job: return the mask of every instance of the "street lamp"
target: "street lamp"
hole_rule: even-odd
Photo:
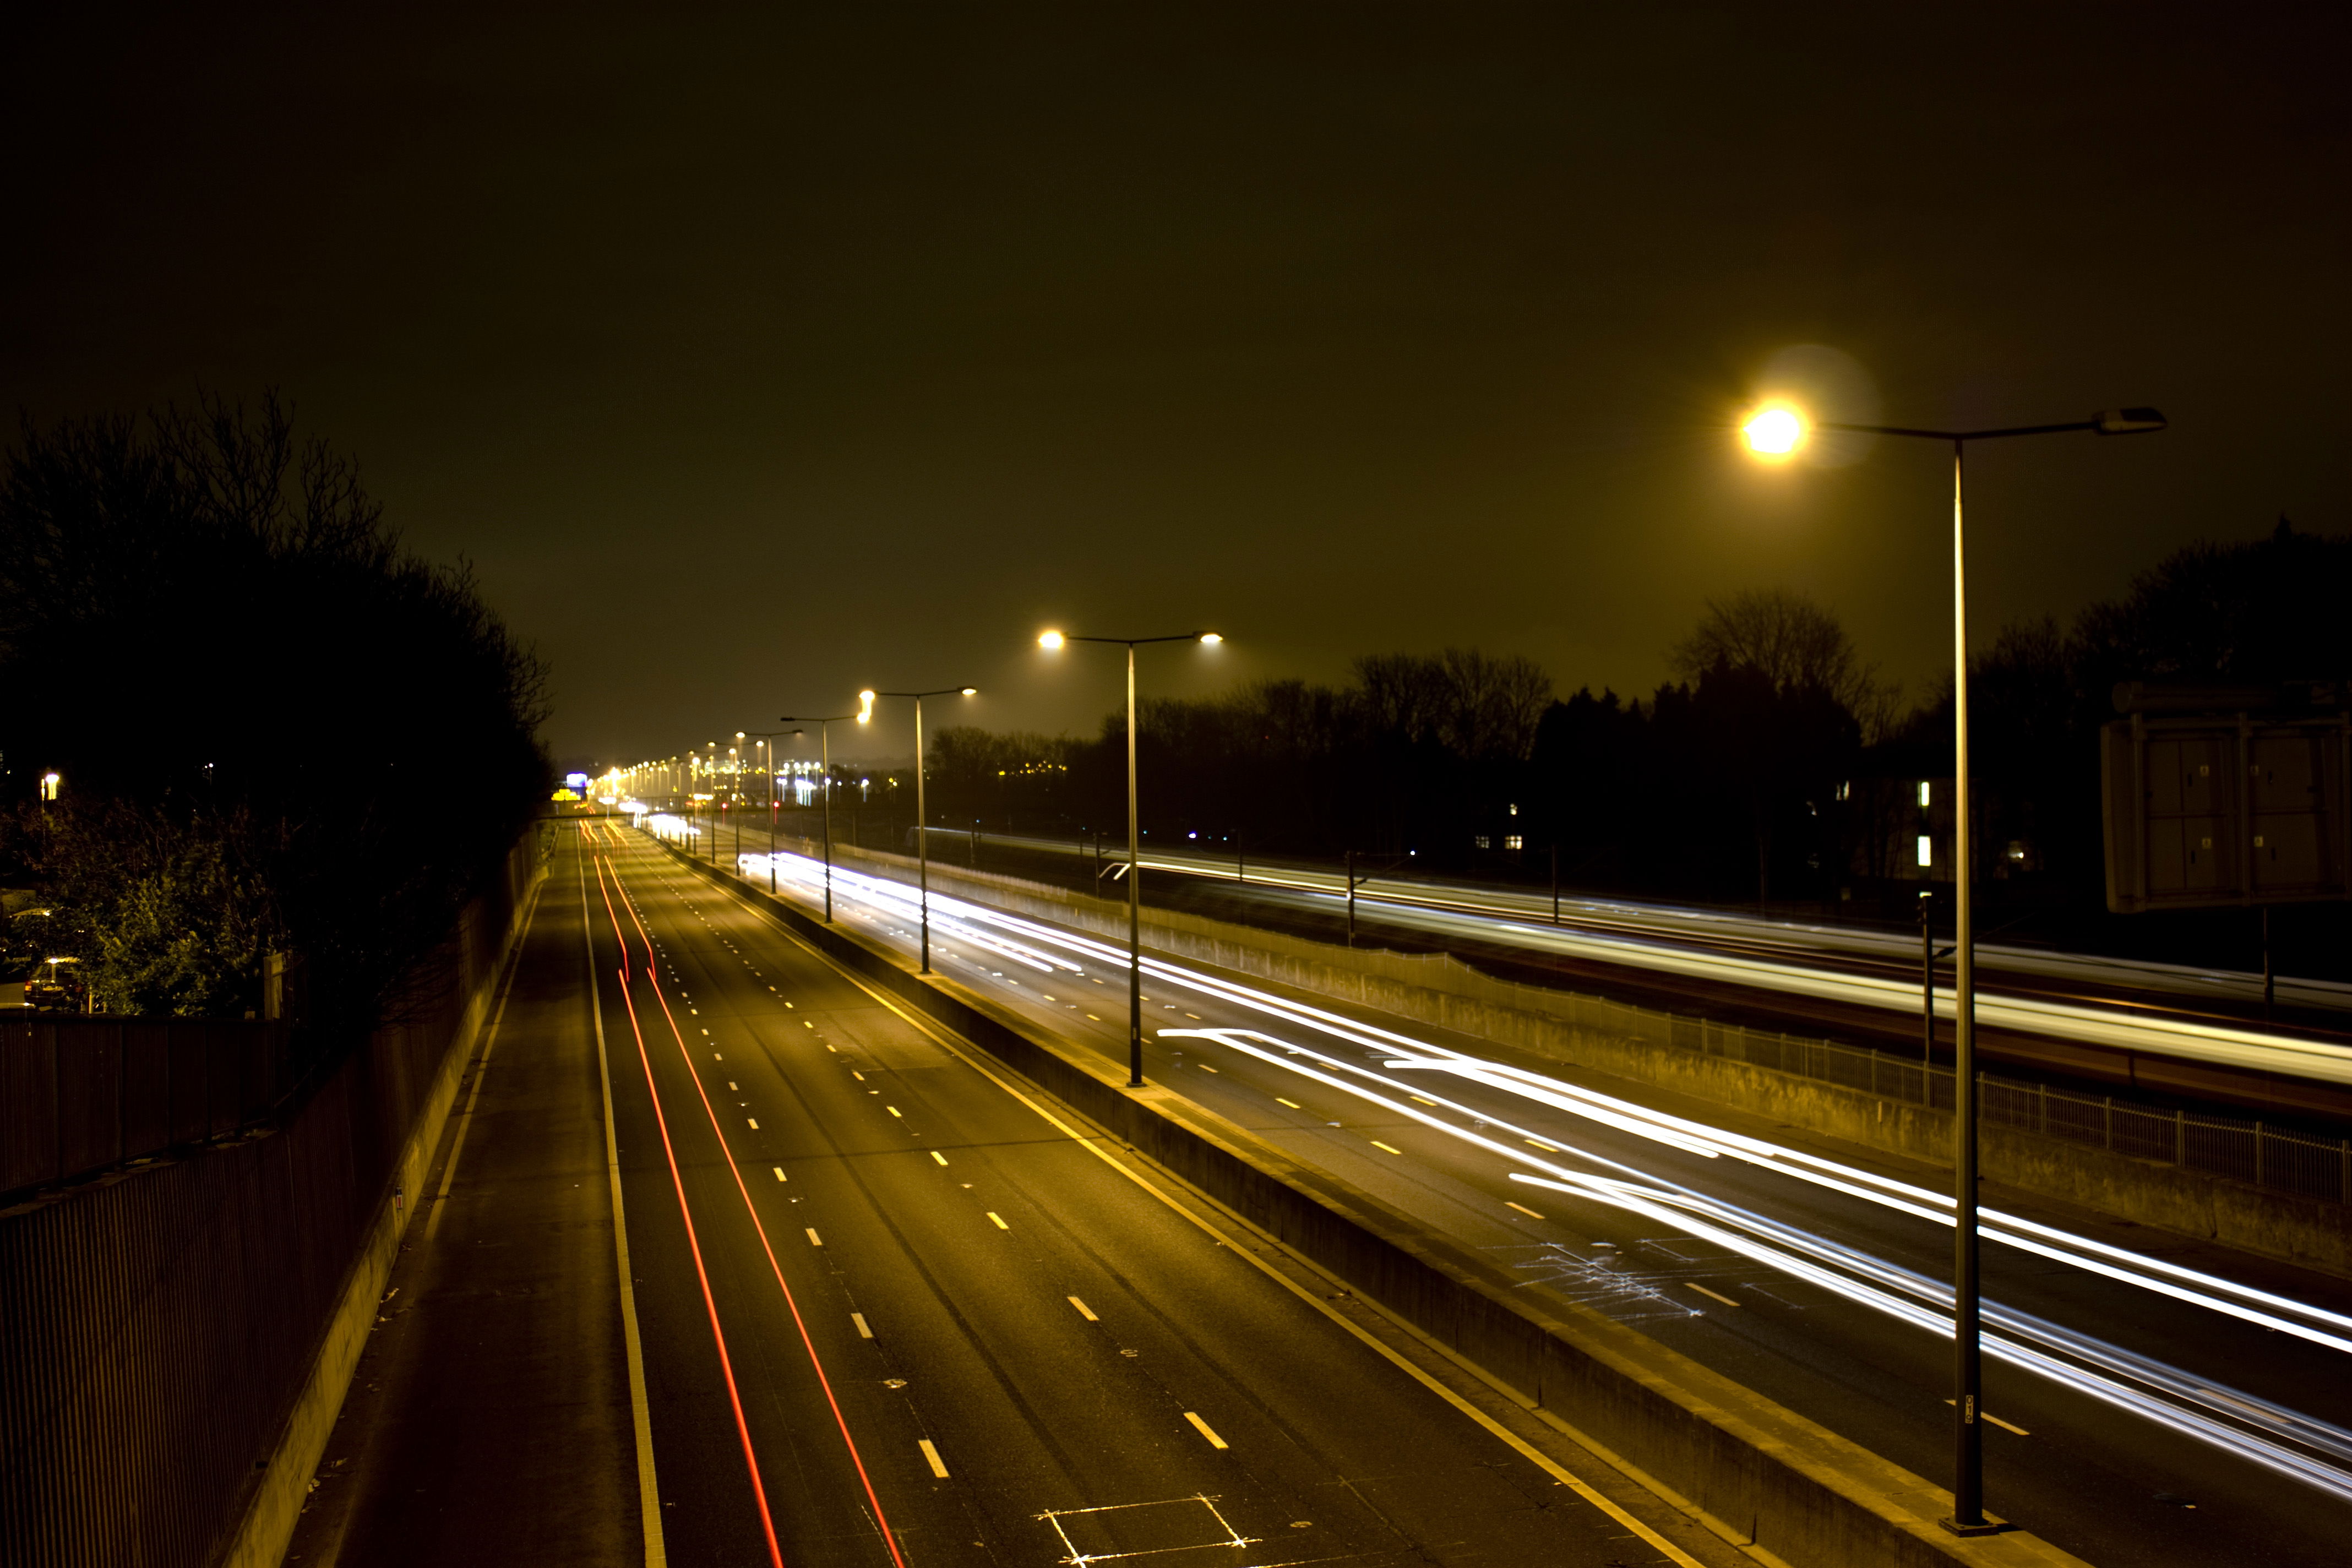
[[[928,836],[923,756],[922,702],[925,698],[956,694],[967,698],[977,694],[976,687],[967,686],[925,691],[878,692],[871,689],[861,691],[861,722],[869,721],[875,700],[879,697],[906,698],[914,700],[918,815],[919,879],[920,914],[919,973],[929,973],[928,891]]]
[[[853,718],[859,724],[870,723],[873,693],[861,693],[862,702],[861,711],[855,715],[801,719],[783,715],[779,721],[793,724],[816,723],[820,726],[824,846],[824,919],[829,924],[833,919],[832,878],[832,851],[830,807],[833,784],[829,751],[829,723],[835,721],[847,721]],[[796,729],[793,733],[804,732]]]
[[[768,806],[770,891],[772,895],[777,889],[775,865],[778,804],[777,800],[776,761],[772,742],[778,736],[801,734],[799,730],[767,732],[749,732],[751,738],[759,740],[766,751],[766,788],[762,798]]]
[[[1143,1087],[1139,942],[1139,844],[1135,648],[1141,644],[1188,642],[1214,646],[1223,642],[1222,635],[1210,631],[1139,638],[1116,638],[1072,636],[1050,629],[1037,638],[1039,646],[1048,651],[1057,651],[1072,641],[1123,646],[1127,651],[1128,862],[1126,878],[1129,899],[1130,973],[1129,1045],[1130,1089]]]
[[[1942,1526],[1960,1536],[1990,1533],[2000,1528],[1984,1518],[1982,1489],[1980,1316],[1978,1218],[1978,1102],[1973,1032],[1972,863],[1969,742],[1968,654],[1962,485],[1966,444],[1975,440],[2085,432],[2109,437],[2163,431],[2168,422],[2154,407],[2131,407],[2104,411],[2087,421],[1959,431],[1811,421],[1800,407],[1776,401],[1754,410],[1740,429],[1752,454],[1769,462],[1787,461],[1803,449],[1814,429],[1910,437],[1949,443],[1952,452],[1955,691],[1955,1441],[1954,1513]]]

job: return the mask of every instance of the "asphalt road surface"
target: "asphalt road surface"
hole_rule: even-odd
[[[1147,1559],[1157,1568],[1288,1563],[1568,1564],[1730,1562],[1728,1549],[1583,1457],[1570,1468],[1525,1415],[1431,1385],[1351,1331],[1304,1275],[1286,1276],[1134,1162],[929,1035],[742,905],[688,875],[641,839],[609,833],[572,849],[548,899],[583,897],[615,1122],[667,1560],[683,1563],[1052,1563]]]
[[[1391,1205],[1525,1289],[1611,1315],[1926,1477],[1948,1473],[1948,1226],[1937,1209],[1941,1173],[1832,1147],[1660,1094],[1640,1102],[1577,1094],[1572,1073],[1523,1074],[1488,1045],[1179,965],[1149,965],[1149,1075]],[[1988,1294],[1988,1497],[1994,1510],[2102,1566],[2186,1561],[2337,1564],[2352,1510],[2352,1292],[2344,1281],[1989,1191]],[[1123,1058],[1126,1035],[1124,954],[1082,935],[933,895],[933,961],[940,973],[1027,1016],[1038,1029]],[[621,861],[693,908],[693,923],[735,962],[762,967],[783,940],[740,899],[649,848]],[[908,889],[837,871],[836,909],[859,932],[907,952],[916,937]],[[816,868],[786,856],[778,875],[805,898]]]

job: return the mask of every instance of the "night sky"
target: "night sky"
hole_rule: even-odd
[[[918,7],[302,9],[234,22],[89,8],[12,26],[0,72],[10,159],[0,265],[0,404],[42,419],[278,386],[311,428],[352,452],[415,547],[477,563],[488,596],[554,667],[557,753],[626,762],[802,711],[847,711],[858,686],[982,685],[955,717],[994,726],[1089,730],[1118,696],[1115,656],[1035,653],[1040,627],[1129,636],[1216,626],[1230,644],[1147,655],[1147,690],[1197,694],[1264,675],[1337,679],[1356,653],[1469,645],[1536,657],[1559,682],[1647,692],[1709,595],[1783,584],[1815,595],[1915,690],[1948,667],[1947,458],[1927,443],[1885,443],[1843,466],[1759,470],[1736,452],[1731,416],[1781,368],[1837,400],[1821,414],[1933,426],[2069,420],[2119,403],[2161,405],[2175,428],[2150,439],[2067,437],[1983,448],[1971,471],[1977,624],[2074,609],[2189,539],[2352,529],[2347,30],[2337,7],[1435,5]]]

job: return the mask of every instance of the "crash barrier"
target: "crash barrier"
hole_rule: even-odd
[[[1979,1072],[1979,1122],[2306,1198],[2352,1205],[2352,1140],[2325,1139],[2246,1119],[2156,1108]],[[1675,1047],[1858,1090],[1876,1098],[1948,1112],[1954,1108],[1956,1075],[1949,1067],[1901,1061],[1882,1052],[1578,997],[1579,1015],[1593,1004],[1623,1014],[1623,1032],[1635,1038],[1662,1039]]]
[[[893,957],[746,881],[680,854],[680,862],[743,893],[805,942],[995,1058],[1275,1237],[1557,1422],[1573,1436],[1763,1562],[1818,1568],[2087,1568],[2078,1559],[2021,1530],[1977,1539],[1954,1537],[1934,1522],[1951,1507],[1948,1492],[1597,1312],[1564,1303],[1533,1304],[1518,1280],[1495,1277],[1480,1260],[1328,1173],[1297,1164],[1245,1130],[1160,1089],[1126,1089],[1123,1068],[1033,1039],[1013,1016],[942,976],[916,976]]]
[[[536,828],[509,853],[500,877],[465,909],[449,939],[416,968],[399,1014],[268,1121],[233,1138],[0,1209],[0,1563],[53,1568],[197,1568],[222,1563],[277,1563],[350,1373],[422,1171],[416,1146],[436,1129],[487,1003],[543,862]]]
[[[117,1164],[234,1133],[264,1113],[288,1089],[288,1027],[281,1023],[24,1016],[0,1020],[0,1206],[39,1186],[82,1179]]]

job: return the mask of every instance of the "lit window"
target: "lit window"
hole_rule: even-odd
[[[1507,814],[1512,816],[1517,816],[1519,813],[1519,806],[1516,804],[1510,804],[1507,807]]]
[[[1932,837],[1927,835],[1920,835],[1917,838],[1916,858],[1918,866],[1925,868],[1932,865]]]
[[[1929,781],[1921,780],[1917,787],[1917,805],[1923,808],[1931,805],[1931,788]]]
[[[1481,850],[1491,848],[1490,836],[1479,835],[1474,837],[1475,847]]]
[[[1851,784],[1850,781],[1840,783],[1836,787],[1834,797],[1837,801],[1843,802],[1850,800]]]
[[[1523,848],[1523,835],[1513,834],[1506,836],[1504,843],[1507,850],[1518,851]]]

